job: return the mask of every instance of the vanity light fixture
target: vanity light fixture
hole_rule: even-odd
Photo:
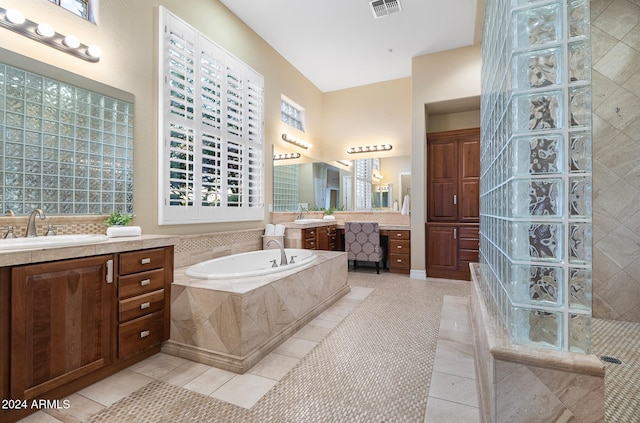
[[[300,153],[283,153],[281,154],[274,154],[273,156],[273,160],[279,160],[292,159],[296,159],[301,157]]]
[[[356,147],[351,147],[347,149],[347,153],[351,154],[358,153],[364,153],[380,151],[388,151],[392,149],[392,145],[390,144],[386,144],[382,145],[383,144],[379,145],[366,146]]]
[[[306,141],[295,138],[283,133],[282,135],[282,139],[287,142],[297,146],[304,149],[308,149],[312,147],[312,146],[313,145]]]
[[[5,9],[0,7],[0,27],[13,31],[29,38],[47,45],[90,62],[98,62],[101,55],[101,51],[99,47],[82,44],[76,36],[72,35],[64,35],[56,32],[52,26],[46,23],[37,23],[26,19],[23,13],[17,9],[13,8]]]

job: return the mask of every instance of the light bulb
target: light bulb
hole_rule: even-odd
[[[15,24],[19,25],[24,23],[25,21],[25,17],[23,13],[17,9],[13,8],[11,8],[6,10],[5,16],[8,21],[14,24]]]
[[[76,36],[72,35],[67,35],[64,39],[64,45],[65,45],[70,48],[77,48],[80,46],[80,42],[78,38]]]
[[[92,57],[95,58],[100,58],[102,53],[101,48],[95,45],[90,45],[87,50],[87,54]]]
[[[46,38],[48,38],[52,37],[55,33],[55,32],[52,26],[46,23],[39,23],[36,30],[38,34]]]

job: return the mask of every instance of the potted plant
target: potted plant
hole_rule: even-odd
[[[134,215],[129,215],[121,213],[116,211],[110,214],[105,221],[106,226],[126,226],[130,224],[133,219]]]

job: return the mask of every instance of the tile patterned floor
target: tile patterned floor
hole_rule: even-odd
[[[181,387],[248,409],[252,407],[335,327],[367,298],[374,288],[356,286],[358,277],[352,284],[352,291],[291,337],[246,373],[241,375],[161,353],[88,387],[69,397],[71,409],[59,411],[53,410],[42,411],[26,418],[21,422],[81,422],[141,388],[157,380]],[[480,422],[473,356],[473,350],[467,297],[444,296],[442,314],[424,422],[464,421],[470,423]],[[383,273],[382,278],[391,276]]]

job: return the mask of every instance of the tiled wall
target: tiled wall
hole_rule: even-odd
[[[594,214],[593,237],[593,316],[635,322],[640,322],[640,74],[640,0],[599,0],[591,2],[591,14],[593,109],[593,159],[594,177],[593,208]]]
[[[486,5],[482,48],[481,219],[480,257],[484,295],[493,297],[514,343],[567,351],[590,352],[591,294],[591,138],[589,0],[553,0],[534,2],[523,0],[488,0]]]

